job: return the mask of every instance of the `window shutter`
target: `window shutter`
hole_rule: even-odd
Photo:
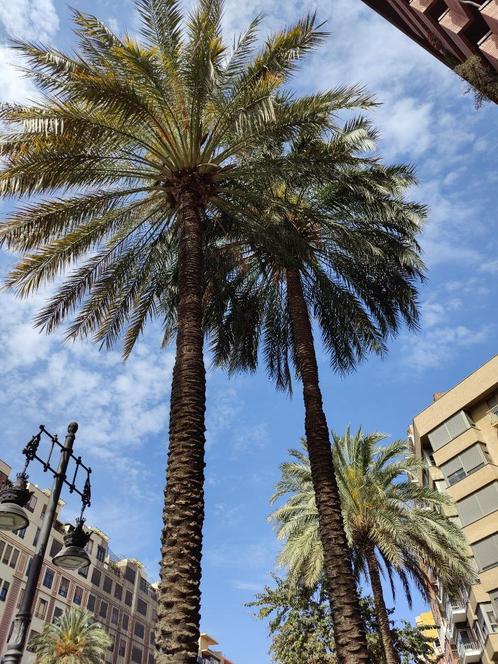
[[[494,535],[471,545],[480,571],[490,568],[498,564],[498,535]]]
[[[441,465],[441,468],[446,478],[448,479],[448,477],[459,470],[463,467],[461,459],[458,456]]]
[[[477,494],[473,494],[457,502],[457,507],[463,526],[465,526],[480,518],[482,515],[479,502],[477,498]]]
[[[471,472],[478,467],[486,463],[486,461],[480,445],[475,445],[467,449],[460,454],[460,457],[463,467],[467,474]]]

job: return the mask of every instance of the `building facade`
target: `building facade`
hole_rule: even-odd
[[[498,355],[447,392],[434,395],[434,402],[414,418],[410,433],[415,454],[427,462],[419,478],[424,484],[448,493],[455,502],[455,506],[448,513],[462,528],[468,544],[468,555],[473,559],[479,580],[459,599],[450,601],[444,589],[436,582],[437,589],[431,607],[438,629],[438,654],[441,664],[469,664],[473,662],[488,664],[498,661]],[[436,580],[438,570],[432,570]]]
[[[452,68],[464,62],[471,56],[477,55],[498,72],[498,0],[408,0],[362,0],[370,7],[441,61]]]
[[[70,607],[77,606],[88,609],[105,628],[113,642],[105,660],[105,664],[155,664],[153,642],[157,603],[155,586],[148,581],[143,565],[138,560],[116,557],[109,548],[109,537],[94,527],[87,550],[92,563],[87,569],[76,571],[62,570],[52,564],[52,558],[62,549],[64,530],[60,514],[63,504],[61,500],[37,590],[29,638],[41,632],[46,623],[52,622]],[[15,533],[0,531],[0,654],[4,652],[10,635],[9,631],[23,595],[31,558],[34,552],[51,492],[30,484],[33,495],[27,507],[31,523],[24,529]],[[200,639],[199,664],[233,664],[220,653],[209,649],[217,642],[206,634]],[[0,489],[9,477],[12,469],[0,459]],[[29,642],[21,664],[34,664],[35,658],[29,650]]]

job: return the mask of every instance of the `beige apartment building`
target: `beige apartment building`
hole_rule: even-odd
[[[443,587],[439,587],[432,608],[438,627],[438,655],[440,664],[469,664],[473,662],[488,664],[498,661],[498,355],[448,391],[434,395],[434,402],[414,418],[410,433],[415,453],[428,461],[420,479],[426,484],[448,493],[455,501],[456,509],[449,514],[462,527],[468,543],[468,554],[473,558],[480,580],[459,600],[450,601]]]
[[[76,571],[62,570],[52,564],[52,559],[62,547],[64,530],[60,512],[63,506],[61,501],[39,581],[29,638],[41,632],[45,623],[52,622],[67,609],[74,606],[81,606],[91,612],[111,636],[113,643],[104,664],[154,664],[153,637],[157,604],[155,587],[149,583],[143,565],[137,560],[118,557],[109,549],[109,537],[92,526],[92,536],[87,548],[92,563],[87,569]],[[31,558],[35,551],[50,492],[30,484],[33,495],[27,507],[31,520],[25,529],[15,532],[0,531],[0,655],[4,652],[9,636],[9,632],[24,591]],[[218,642],[204,633],[200,639],[199,664],[232,664],[221,652],[210,650]],[[12,469],[0,459],[0,489],[9,477]],[[21,664],[33,664],[35,659],[28,645]]]

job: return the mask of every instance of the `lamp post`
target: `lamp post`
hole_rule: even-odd
[[[23,471],[19,474],[14,485],[10,484],[0,491],[0,530],[17,530],[27,525],[29,520],[24,509],[33,494],[27,489],[27,471],[30,461],[37,460],[42,464],[45,472],[49,471],[54,477],[53,485],[35,553],[32,559],[23,598],[12,627],[10,639],[1,664],[20,664],[27,639],[37,587],[51,531],[55,520],[56,512],[62,489],[64,484],[68,485],[70,493],[76,492],[80,495],[82,504],[81,514],[76,523],[76,527],[70,526],[64,538],[64,548],[53,558],[53,564],[65,569],[76,569],[88,566],[90,561],[84,548],[88,542],[91,533],[83,529],[84,520],[83,514],[86,507],[90,505],[91,493],[90,479],[91,469],[83,464],[80,457],[74,457],[73,446],[78,425],[74,422],[69,424],[64,444],[59,443],[57,436],[50,434],[42,424],[40,430],[23,449],[26,461]],[[50,447],[48,457],[44,459],[37,454],[43,434],[48,438]],[[80,468],[87,474],[81,490],[77,487],[76,482]],[[59,450],[59,458],[57,470],[51,466],[51,458],[54,450]],[[68,465],[72,459],[76,465],[71,481],[67,478]]]

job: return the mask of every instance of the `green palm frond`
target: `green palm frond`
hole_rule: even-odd
[[[35,654],[38,664],[101,664],[104,660],[112,641],[110,637],[99,623],[95,622],[91,614],[79,608],[71,608],[63,613],[54,623],[45,625],[42,633],[33,638],[30,642],[30,647]]]
[[[420,461],[410,455],[405,442],[400,440],[385,444],[385,434],[377,433],[365,434],[361,430],[353,434],[348,428],[343,436],[333,434],[334,465],[339,486],[345,527],[357,574],[368,575],[365,555],[372,545],[386,572],[392,588],[392,574],[398,575],[409,602],[411,602],[410,579],[425,596],[429,596],[431,589],[430,569],[436,570],[439,578],[450,593],[456,596],[476,579],[468,554],[463,532],[444,513],[442,508],[453,504],[447,495],[414,482],[414,474],[421,468]],[[291,460],[281,465],[281,475],[271,499],[272,503],[285,499],[283,503],[272,512],[270,519],[276,526],[278,536],[284,544],[278,561],[286,567],[293,582],[302,582],[313,588],[322,575],[323,556],[318,529],[318,515],[316,510],[310,466],[304,441],[303,449],[289,451]]]

